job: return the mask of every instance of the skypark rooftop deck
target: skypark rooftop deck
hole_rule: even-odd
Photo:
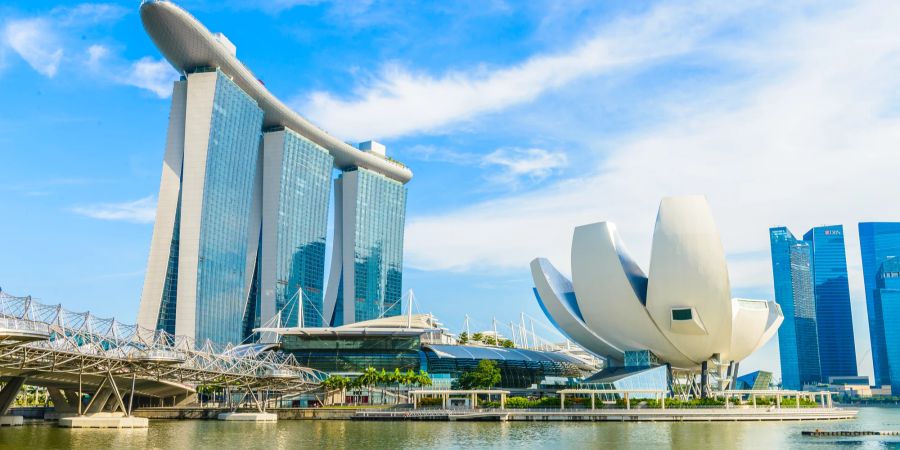
[[[166,58],[181,74],[188,73],[198,68],[215,67],[231,77],[236,84],[256,101],[264,113],[264,128],[287,127],[325,148],[333,155],[335,168],[343,169],[361,167],[375,172],[402,183],[408,182],[412,177],[412,172],[400,163],[374,152],[361,151],[327,133],[291,109],[274,96],[236,56],[235,47],[221,35],[215,35],[185,10],[168,1],[146,0],[141,5],[140,12],[143,25],[150,37]]]

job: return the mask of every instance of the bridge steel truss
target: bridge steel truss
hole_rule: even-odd
[[[48,387],[58,410],[82,413],[106,409],[130,414],[135,395],[160,399],[194,394],[199,386],[221,387],[230,392],[243,393],[242,401],[248,398],[261,410],[265,409],[266,400],[271,395],[296,394],[316,389],[325,377],[325,373],[301,366],[293,356],[273,351],[270,344],[219,345],[207,340],[199,346],[193,339],[94,316],[89,312],[77,313],[66,310],[60,305],[46,305],[26,297],[16,297],[0,290],[0,374],[7,383],[0,395],[0,414],[5,413],[11,405],[4,401],[6,391],[20,387],[24,381]],[[82,393],[92,393],[91,403],[83,408]]]

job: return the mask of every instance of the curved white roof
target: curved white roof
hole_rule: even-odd
[[[232,78],[237,85],[255,100],[264,112],[264,128],[282,126],[289,128],[328,150],[333,155],[335,166],[339,168],[361,167],[384,175],[399,182],[406,183],[412,178],[412,172],[401,164],[375,154],[361,151],[325,132],[289,108],[272,94],[235,55],[202,24],[185,10],[168,1],[150,0],[141,4],[140,13],[145,30],[165,57],[179,72],[184,73],[200,67],[217,67]]]
[[[551,321],[581,346],[597,355],[616,360],[622,359],[622,352],[650,350],[662,361],[681,369],[692,369],[718,356],[719,361],[741,361],[771,339],[784,319],[781,309],[774,301],[732,299],[724,249],[706,200],[702,196],[667,197],[661,201],[654,232],[649,274],[645,274],[628,255],[613,224],[605,222],[576,227],[572,243],[572,282],[568,281],[545,260],[538,257],[532,263],[532,273],[540,301]]]

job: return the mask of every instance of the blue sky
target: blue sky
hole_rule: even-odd
[[[767,227],[787,224],[797,235],[820,224],[845,224],[857,350],[862,373],[872,372],[855,223],[867,220],[900,220],[896,183],[900,136],[900,5],[893,2],[714,2],[474,1],[425,3],[366,1],[184,1],[180,3],[214,31],[224,32],[237,46],[238,55],[275,94],[328,131],[349,142],[376,139],[386,144],[390,155],[407,163],[416,172],[409,191],[404,286],[414,289],[422,309],[436,313],[453,329],[459,329],[467,312],[479,326],[518,320],[520,312],[542,318],[532,294],[528,263],[535,256],[547,256],[566,273],[572,227],[602,220],[616,221],[633,254],[646,266],[657,203],[665,195],[704,193],[711,203],[728,255],[735,296],[772,298]],[[131,322],[136,315],[160,174],[171,82],[176,76],[141,29],[137,2],[101,3],[12,1],[0,5],[0,153],[2,157],[0,286],[7,291]],[[744,370],[761,367],[779,371],[775,341],[741,365]]]

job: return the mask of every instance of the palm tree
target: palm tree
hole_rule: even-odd
[[[379,382],[379,372],[373,367],[366,368],[361,376],[356,379],[361,387],[366,387],[371,397],[371,387]]]
[[[399,398],[401,387],[403,383],[404,379],[401,373],[399,368],[395,368],[394,372],[389,375],[390,383],[396,383],[396,402],[399,403]]]
[[[420,370],[418,374],[415,376],[416,380],[416,383],[422,386],[430,386],[433,384],[430,376],[425,370]]]

